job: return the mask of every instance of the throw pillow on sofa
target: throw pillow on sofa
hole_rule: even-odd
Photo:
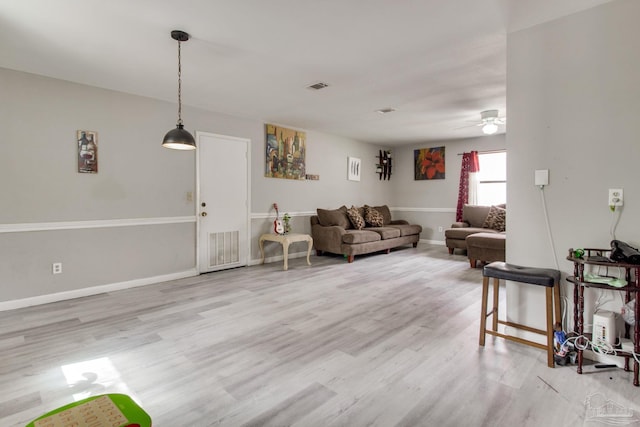
[[[490,228],[503,233],[506,229],[506,210],[496,206],[491,206],[490,210],[484,223],[482,228]]]
[[[347,209],[346,213],[352,225],[355,229],[360,230],[364,228],[365,226],[365,220],[362,216],[359,211],[353,204],[351,208]]]
[[[339,208],[340,209],[330,210],[323,209],[317,208],[317,214],[320,225],[325,226],[339,226],[345,229],[348,229],[352,226],[346,213],[347,209],[345,205]]]
[[[386,204],[381,206],[375,206],[374,209],[379,212],[383,217],[383,226],[389,225],[391,222],[391,213],[389,208]]]
[[[373,227],[382,227],[384,223],[384,217],[380,212],[373,208],[365,204],[364,209],[364,219],[367,224]]]

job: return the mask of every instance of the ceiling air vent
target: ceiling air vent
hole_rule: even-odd
[[[320,90],[325,88],[328,87],[328,84],[322,82],[318,82],[307,87],[309,89],[316,90]]]

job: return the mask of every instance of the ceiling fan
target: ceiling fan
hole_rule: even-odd
[[[507,120],[504,118],[498,118],[498,110],[486,110],[481,112],[481,123],[478,124],[478,126],[482,126],[482,130],[484,134],[490,135],[496,133],[498,129],[498,125],[504,124]]]
[[[498,110],[486,110],[481,112],[481,121],[474,126],[481,126],[484,134],[489,135],[495,134],[498,130],[498,125],[502,125],[506,122],[506,118],[498,116]],[[469,125],[458,129],[469,127],[475,125]]]

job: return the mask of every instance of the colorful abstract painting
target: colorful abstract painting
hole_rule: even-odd
[[[445,146],[439,147],[414,150],[414,179],[418,180],[445,179]]]
[[[301,180],[305,180],[306,133],[301,131],[286,128],[270,124],[266,124],[266,164],[265,177],[289,179]]]

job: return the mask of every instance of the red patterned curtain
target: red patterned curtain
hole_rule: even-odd
[[[479,172],[479,163],[477,150],[472,152],[463,154],[460,178],[459,191],[456,215],[456,222],[462,221],[463,208],[464,204],[467,204],[469,200],[469,173],[474,173]]]

